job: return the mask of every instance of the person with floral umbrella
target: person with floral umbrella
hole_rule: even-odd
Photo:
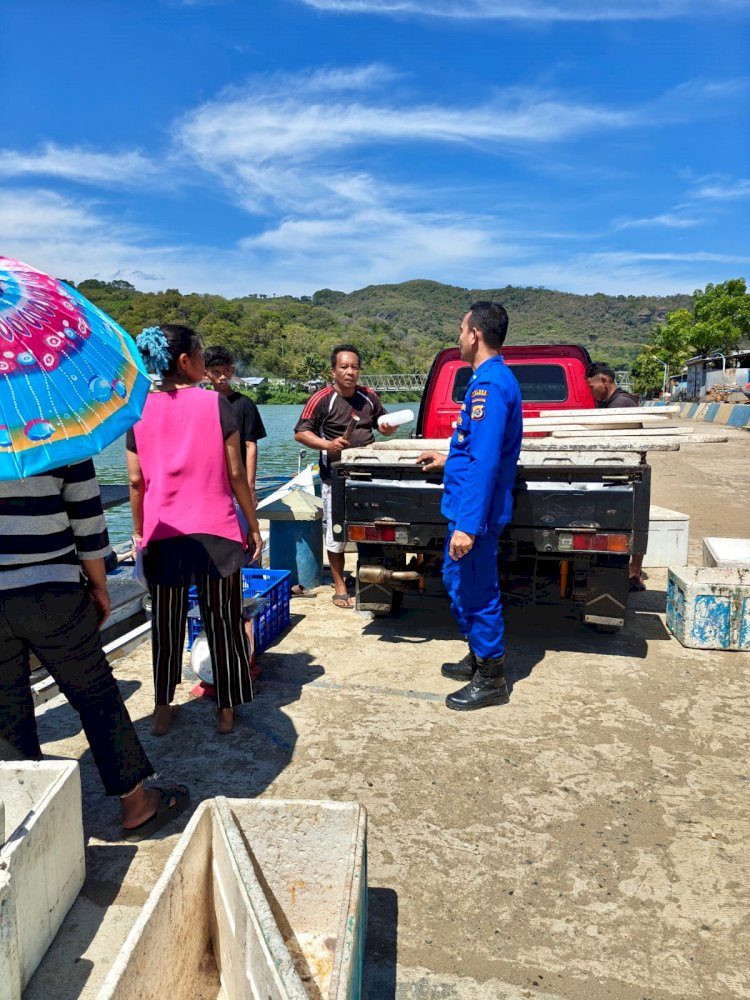
[[[186,786],[167,784],[149,788],[143,783],[155,772],[139,740],[101,645],[100,628],[108,618],[110,606],[103,561],[111,550],[94,469],[90,456],[115,428],[119,434],[139,413],[137,401],[129,417],[118,403],[131,398],[142,376],[141,366],[132,362],[129,347],[121,358],[109,353],[112,321],[106,319],[108,351],[101,349],[91,361],[88,349],[95,343],[93,306],[77,308],[69,289],[26,266],[0,257],[0,524],[0,760],[40,759],[42,752],[36,727],[30,681],[31,657],[34,653],[78,713],[107,794],[119,797],[123,838],[138,840],[155,832],[186,809],[190,797]],[[87,441],[80,427],[87,419],[97,440]],[[68,363],[72,388],[68,391],[61,371]],[[109,384],[110,402],[103,387],[95,384],[97,376]],[[82,399],[85,403],[77,418],[72,415]]]

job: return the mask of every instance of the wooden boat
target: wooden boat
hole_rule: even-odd
[[[266,490],[259,492],[260,499],[257,506],[259,512],[263,509],[293,490],[298,489],[313,494],[315,490],[315,477],[316,467],[311,462],[295,476],[286,481],[282,480],[280,485],[270,492]]]
[[[366,813],[358,803],[216,798],[200,804],[182,835],[98,995],[98,1000],[184,1000],[258,998],[265,1000],[357,1000],[360,996],[366,913]]]

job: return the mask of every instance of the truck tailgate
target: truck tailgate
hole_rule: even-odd
[[[350,473],[343,482],[343,508],[334,502],[334,511],[338,512],[344,509],[347,523],[368,522],[386,518],[400,523],[421,524],[433,524],[445,521],[440,512],[443,490],[440,477],[427,477],[419,466],[400,466],[369,470],[359,469]]]

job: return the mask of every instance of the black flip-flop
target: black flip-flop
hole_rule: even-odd
[[[635,577],[629,577],[629,588],[630,592],[641,592],[646,591],[646,586],[639,578]]]
[[[122,839],[131,842],[137,842],[148,838],[161,829],[184,811],[190,802],[190,794],[186,786],[180,785],[170,785],[156,788],[159,793],[160,801],[156,811],[152,816],[137,827],[122,830]],[[174,805],[169,804],[174,798]]]
[[[332,601],[337,608],[343,610],[352,610],[354,606],[348,603],[351,598],[345,594],[336,594],[332,595]]]

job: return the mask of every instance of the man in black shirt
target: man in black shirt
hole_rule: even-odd
[[[609,366],[601,362],[594,362],[587,367],[586,378],[592,395],[598,408],[612,408],[639,407],[639,402],[636,397],[621,389],[617,384],[614,370]]]
[[[206,347],[204,358],[207,376],[215,390],[225,396],[232,406],[239,428],[241,453],[246,470],[248,484],[254,501],[256,501],[255,489],[257,468],[257,441],[267,436],[260,414],[254,402],[246,396],[233,390],[231,383],[235,375],[234,358],[226,348],[219,346]]]
[[[358,385],[361,364],[358,350],[350,345],[339,345],[331,352],[331,368],[333,383],[314,393],[307,402],[300,418],[295,427],[295,440],[309,448],[319,450],[324,520],[326,531],[326,547],[334,585],[333,601],[336,607],[344,609],[352,608],[353,604],[348,596],[344,577],[345,541],[333,538],[330,515],[331,481],[330,463],[340,459],[341,453],[345,448],[362,446],[374,441],[373,429],[385,435],[394,434],[396,427],[387,423],[378,424],[378,419],[387,413],[374,390]]]
[[[586,374],[587,381],[592,395],[598,408],[631,408],[640,406],[636,397],[618,387],[616,383],[615,372],[611,367],[601,362],[594,362],[587,367]],[[643,579],[642,569],[644,553],[632,553],[629,570],[630,590],[635,591],[642,591],[646,589]]]

